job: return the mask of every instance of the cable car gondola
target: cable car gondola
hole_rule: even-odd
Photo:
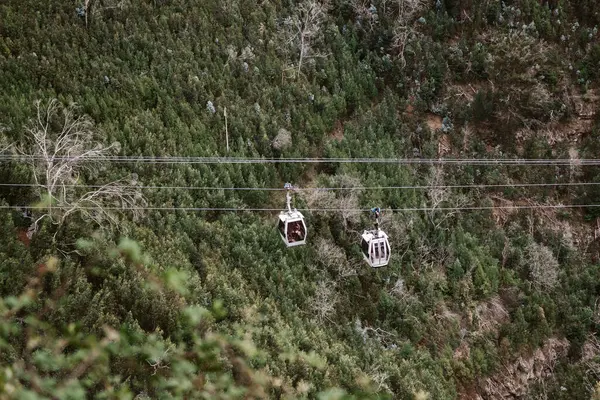
[[[383,267],[388,265],[391,253],[388,237],[386,233],[379,229],[379,222],[378,220],[380,212],[380,208],[374,208],[372,211],[375,217],[375,230],[365,230],[362,235],[361,248],[365,261],[373,268]]]
[[[302,245],[306,244],[307,230],[303,214],[295,209],[291,210],[291,198],[290,191],[292,188],[292,184],[286,183],[284,187],[287,191],[286,196],[287,206],[287,210],[281,212],[279,216],[278,229],[282,239],[288,248],[289,247]]]

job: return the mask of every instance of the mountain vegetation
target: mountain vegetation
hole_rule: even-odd
[[[600,247],[597,240],[600,168],[580,161],[596,158],[599,150],[600,4],[594,0],[219,0],[4,0],[0,8],[0,398],[37,399],[136,398],[500,399],[587,399],[600,397]],[[469,159],[569,159],[566,165],[474,163],[162,163],[160,157]],[[251,209],[284,209],[286,192],[273,190],[231,190],[227,188],[282,188],[287,181],[295,185],[294,206],[306,210],[307,245],[286,249],[276,228],[278,212]],[[362,259],[359,234],[374,223],[363,209],[382,207],[380,226],[389,236],[393,254],[389,266],[372,270]]]

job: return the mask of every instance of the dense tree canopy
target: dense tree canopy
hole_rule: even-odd
[[[415,399],[496,398],[503,392],[499,380],[517,386],[523,398],[585,398],[598,395],[600,375],[599,309],[600,250],[594,236],[597,213],[598,191],[595,186],[566,185],[598,181],[598,167],[578,165],[578,158],[597,158],[600,123],[596,113],[600,75],[600,6],[595,1],[347,0],[262,1],[106,0],[8,0],[0,3],[0,296],[0,398],[380,398]],[[263,158],[557,158],[574,160],[565,166],[359,163],[173,164],[111,161],[110,157],[219,156]],[[277,212],[243,211],[251,208],[283,209],[286,194],[272,190],[226,190],[230,188],[282,188],[287,181],[302,189],[340,188],[294,191],[295,206],[306,210],[308,245],[286,249],[276,229]],[[357,209],[383,208],[380,224],[389,236],[393,255],[387,268],[371,269],[362,262],[359,234],[373,222]],[[502,369],[522,362],[541,372],[522,384]],[[538,205],[581,204],[577,208],[547,209]],[[180,209],[233,208],[235,212]],[[532,183],[562,184],[553,186],[517,186]],[[104,156],[86,159],[89,150]]]

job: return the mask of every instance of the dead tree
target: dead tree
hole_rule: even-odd
[[[334,243],[323,238],[319,238],[316,243],[318,252],[321,256],[320,261],[329,271],[334,271],[338,279],[341,280],[357,275],[356,269],[351,265],[350,265],[342,248],[339,247]]]
[[[407,25],[411,20],[415,18],[418,13],[424,10],[428,7],[431,2],[427,0],[397,0],[393,2],[391,1],[386,1],[386,3],[390,3],[389,9],[394,11],[396,14],[396,23],[400,25]]]
[[[327,1],[307,0],[298,5],[297,12],[283,20],[283,26],[284,46],[286,50],[290,49],[297,54],[298,62],[296,70],[296,76],[299,76],[305,61],[322,55],[315,51],[314,47],[318,39],[322,38],[322,26],[327,14],[328,5]]]
[[[106,10],[113,9],[120,9],[122,10],[125,6],[125,0],[84,0],[82,5],[77,9],[79,15],[84,18],[86,29],[89,25],[89,19],[93,16],[98,14]]]
[[[36,102],[37,117],[31,121],[25,130],[27,142],[17,150],[26,158],[31,167],[36,192],[42,200],[39,210],[44,210],[35,219],[33,224],[35,232],[40,221],[47,218],[54,224],[61,225],[71,214],[80,213],[85,219],[95,222],[101,226],[117,224],[118,220],[111,211],[117,209],[129,209],[138,217],[145,201],[135,181],[127,182],[123,179],[111,182],[101,186],[91,187],[80,184],[83,172],[90,174],[96,173],[101,168],[107,165],[107,157],[119,148],[118,142],[105,146],[97,140],[98,134],[93,122],[88,115],[75,116],[76,106],[72,105],[66,107],[57,100],[53,99],[44,104],[40,101]]]
[[[404,57],[405,49],[410,37],[415,34],[415,30],[413,27],[414,20],[418,13],[419,13],[427,8],[429,3],[427,0],[397,0],[385,6],[384,10],[388,9],[395,14],[395,21],[393,29],[393,34],[392,47],[396,52],[401,62],[403,68],[407,65]],[[383,3],[388,3],[387,1]]]
[[[173,350],[174,346],[173,345],[169,345],[162,355],[157,357],[156,358],[147,360],[148,364],[153,368],[153,371],[152,376],[153,376],[162,369],[169,369],[169,366],[167,362],[170,351]]]
[[[379,22],[378,14],[369,0],[352,0],[350,4],[357,19],[360,23],[361,27],[369,32],[373,31],[375,27]]]
[[[461,208],[466,207],[469,203],[468,198],[461,194],[453,195],[450,189],[444,186],[444,174],[441,168],[438,166],[432,169],[432,174],[428,181],[428,188],[427,192],[430,202],[430,206],[427,210],[427,216],[435,229],[439,229],[444,222],[457,214]],[[439,215],[442,210],[443,214]]]
[[[361,187],[361,182],[359,178],[345,174],[334,176],[331,181],[331,185],[334,187],[345,188],[345,190],[336,191],[336,207],[339,211],[343,220],[344,227],[347,229],[349,225],[353,225],[359,222],[361,213],[360,208],[360,197],[363,191]]]
[[[335,209],[339,214],[342,219],[345,229],[350,229],[350,226],[359,222],[361,213],[359,200],[362,192],[360,179],[345,174],[343,175],[337,175],[328,180],[326,185],[330,187],[335,187],[344,188],[345,190],[332,191],[316,190],[309,191],[304,195],[309,207],[314,208]]]
[[[379,365],[372,365],[369,369],[367,375],[371,381],[375,386],[377,392],[382,392],[384,391],[390,393],[391,391],[387,383],[389,380],[390,375],[386,371],[381,369]]]
[[[322,281],[318,283],[315,290],[315,294],[310,303],[310,307],[313,312],[316,319],[319,323],[323,323],[325,320],[331,322],[330,316],[335,312],[335,308],[338,301],[336,290],[336,282],[329,280],[325,281]]]
[[[531,278],[535,286],[544,290],[550,290],[558,284],[558,277],[559,265],[557,260],[550,249],[546,246],[533,241],[526,247],[526,261],[528,265]]]

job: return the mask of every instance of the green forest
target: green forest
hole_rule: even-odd
[[[600,160],[600,139],[600,3],[596,0],[0,0],[0,399],[430,399],[600,399]],[[379,227],[387,233],[392,254],[387,266],[372,269],[363,259],[360,234],[375,223],[368,209],[380,207]],[[292,205],[303,212],[307,229],[306,245],[287,248],[278,231],[279,210],[286,209],[285,183],[292,183]],[[205,163],[215,157],[283,162]],[[480,160],[476,162],[374,162],[380,160]],[[568,160],[564,163],[501,163],[517,160]],[[285,159],[316,160],[325,162],[289,162]]]

